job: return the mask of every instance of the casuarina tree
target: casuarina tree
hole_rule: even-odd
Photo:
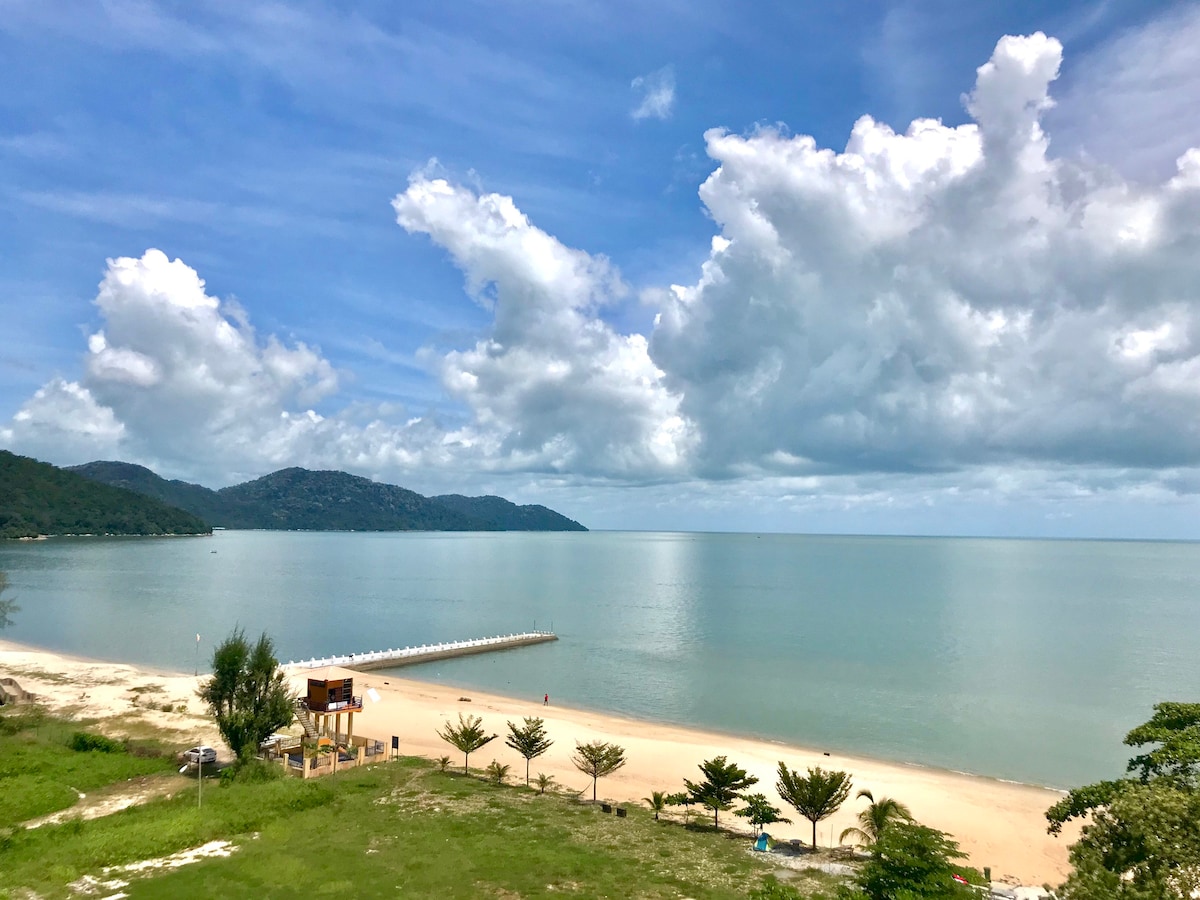
[[[495,734],[487,736],[482,727],[482,718],[477,716],[464,716],[459,712],[457,726],[452,725],[448,720],[443,727],[436,732],[440,737],[464,754],[464,774],[468,773],[468,767],[469,755],[499,736]]]
[[[529,769],[531,760],[545,753],[552,746],[553,741],[546,736],[543,719],[536,717],[525,717],[523,726],[517,726],[511,721],[506,722],[510,732],[506,740],[506,745],[515,750],[526,760],[526,785],[530,783]]]
[[[851,779],[848,773],[841,771],[825,771],[819,767],[809,768],[807,776],[801,776],[795,771],[788,768],[781,760],[778,766],[777,790],[782,799],[797,810],[801,816],[812,822],[812,847],[816,849],[816,824],[834,814],[846,799],[851,789]]]
[[[598,778],[610,775],[625,765],[624,748],[614,744],[597,740],[586,744],[577,743],[576,750],[571,760],[577,769],[593,779],[593,801],[596,801],[596,787]]]
[[[239,759],[252,757],[261,742],[274,732],[290,724],[294,716],[294,698],[274,653],[273,642],[264,632],[252,647],[241,629],[237,629],[214,649],[212,661],[212,675],[200,685],[199,695],[214,715],[220,734]]]
[[[696,783],[685,778],[684,782],[689,794],[696,803],[714,811],[714,827],[719,827],[718,816],[720,810],[728,810],[741,792],[758,782],[757,777],[749,776],[746,771],[735,764],[728,762],[726,756],[719,756],[698,765],[705,779]]]

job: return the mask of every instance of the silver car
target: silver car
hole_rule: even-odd
[[[204,745],[191,748],[183,753],[183,758],[190,764],[214,764],[217,758],[216,749]]]

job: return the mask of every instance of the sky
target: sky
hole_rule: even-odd
[[[1200,539],[1200,114],[1200,2],[754,2],[341,2],[0,0],[0,447],[62,465],[117,458],[217,488],[290,466],[348,471],[427,493],[495,494],[552,507],[596,529]]]

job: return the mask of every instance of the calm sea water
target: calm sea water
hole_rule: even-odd
[[[1063,787],[1117,774],[1129,754],[1119,741],[1161,699],[1195,699],[1200,681],[1200,544],[810,536],[616,533],[567,534],[299,533],[229,531],[208,538],[72,539],[0,544],[0,563],[22,608],[5,637],[74,654],[179,669],[204,668],[213,645],[236,627],[271,633],[283,660],[553,627],[561,641],[517,651],[432,663],[405,671],[413,677],[590,707],[884,758]]]

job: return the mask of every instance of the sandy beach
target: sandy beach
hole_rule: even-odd
[[[994,880],[1031,885],[1062,882],[1068,871],[1067,849],[1077,832],[1054,838],[1046,834],[1044,811],[1062,795],[1057,791],[929,768],[902,765],[632,719],[590,711],[543,704],[542,696],[516,699],[375,673],[346,672],[359,695],[374,687],[380,698],[355,716],[354,732],[389,742],[392,735],[398,736],[402,753],[437,758],[446,754],[461,767],[461,755],[435,735],[437,729],[460,713],[480,715],[488,732],[501,735],[471,757],[472,766],[482,768],[494,759],[511,766],[510,777],[524,777],[525,760],[505,745],[506,721],[540,715],[555,745],[530,768],[551,775],[563,790],[590,793],[590,781],[569,763],[574,744],[598,739],[616,742],[626,749],[627,766],[599,783],[599,796],[620,803],[638,803],[653,791],[681,790],[683,778],[697,778],[699,762],[723,754],[761,780],[756,786],[794,819],[800,818],[773,792],[778,761],[801,771],[810,766],[847,770],[854,780],[851,798],[834,817],[818,824],[818,843],[829,847],[866,801],[853,799],[861,788],[905,802],[919,821],[952,834],[976,867],[990,866]],[[203,713],[196,691],[199,679],[191,675],[156,671],[142,667],[80,659],[0,640],[0,677],[13,677],[52,709],[102,721],[105,732],[121,736],[150,726],[177,734],[182,748],[201,741],[223,748],[214,724]],[[803,820],[769,828],[775,838],[810,840],[812,826]],[[303,692],[308,673],[293,672],[296,691]],[[721,824],[742,828],[745,823],[726,812]]]

